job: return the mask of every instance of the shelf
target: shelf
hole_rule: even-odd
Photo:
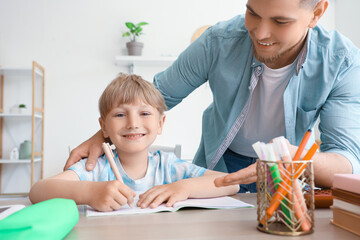
[[[0,75],[12,76],[23,75],[32,75],[32,68],[24,68],[6,67],[0,67]],[[39,69],[35,69],[36,76],[37,75],[42,77],[43,74],[42,73]]]
[[[0,166],[4,165],[0,172],[0,182],[5,182],[6,184],[0,184],[0,195],[7,194],[14,194],[15,189],[21,189],[22,192],[30,187],[39,179],[43,179],[43,170],[44,160],[43,156],[44,148],[44,98],[45,68],[33,60],[31,68],[27,67],[0,66],[0,140],[2,146],[0,146],[0,156],[5,157],[0,159]],[[32,143],[30,150],[26,145],[26,151],[32,154],[26,155],[27,159],[18,159],[16,160],[10,159],[11,150],[15,146],[19,146],[24,139],[30,140]],[[24,98],[28,108],[17,108],[20,106],[12,105],[19,101],[24,101]],[[34,149],[36,145],[40,147],[37,153]],[[17,179],[22,179],[23,181],[17,181]],[[29,138],[29,130],[31,134]],[[26,173],[22,172],[26,169]],[[11,180],[16,178],[16,181]]]
[[[4,159],[0,159],[0,164],[16,164],[31,163],[31,159],[22,159],[16,160]],[[39,158],[34,158],[34,162],[40,162],[41,160],[41,158],[37,157]]]
[[[32,114],[28,113],[30,114],[22,114],[6,113],[0,113],[0,117],[8,118],[8,117],[12,118],[10,117],[25,117],[23,118],[27,117],[31,118],[32,116]],[[35,118],[38,119],[42,119],[42,114],[36,113],[35,114]]]
[[[115,64],[118,66],[127,66],[129,69],[129,73],[133,73],[135,65],[136,66],[159,67],[166,67],[171,65],[177,58],[176,56],[166,56],[168,57],[162,56],[157,57],[141,56],[116,56],[115,59]]]

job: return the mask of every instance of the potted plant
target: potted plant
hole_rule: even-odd
[[[14,106],[10,108],[10,113],[19,114],[23,114],[27,113],[27,106],[24,104],[18,104],[14,105]]]
[[[149,24],[146,22],[140,22],[137,24],[135,24],[131,22],[126,22],[125,25],[130,30],[126,32],[121,36],[126,37],[130,37],[130,42],[127,42],[126,44],[128,51],[128,55],[137,55],[137,56],[141,55],[142,50],[143,46],[143,43],[139,42],[136,41],[138,36],[139,37],[142,33],[142,29],[143,30],[142,26],[147,25]]]

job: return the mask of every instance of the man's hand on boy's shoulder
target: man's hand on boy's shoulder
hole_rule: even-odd
[[[165,202],[167,207],[171,207],[175,203],[179,201],[185,200],[189,198],[190,194],[188,183],[184,181],[179,181],[168,184],[159,185],[152,188],[147,191],[139,196],[139,200],[137,204],[138,207],[145,208],[149,207],[151,208],[155,208]]]
[[[84,158],[87,158],[86,169],[89,171],[93,170],[99,157],[103,154],[103,151],[101,145],[105,140],[102,134],[101,130],[100,130],[90,138],[71,151],[70,155],[64,167],[64,171],[77,162]]]
[[[123,206],[128,204],[129,206],[133,205],[136,193],[132,190],[126,185],[120,181],[116,180],[111,181],[99,182],[91,182],[90,189],[91,190],[87,191],[88,195],[87,196],[88,200],[86,201],[90,206],[96,210],[101,211],[111,211],[120,209]]]

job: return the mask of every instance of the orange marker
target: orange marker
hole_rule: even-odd
[[[293,161],[297,161],[300,160],[301,155],[310,137],[312,132],[311,132],[310,128],[304,135],[304,136],[295,154],[293,158]],[[306,159],[304,160],[308,160],[310,159]]]
[[[269,205],[269,207],[266,212],[266,214],[260,221],[261,224],[265,225],[265,218],[270,219],[274,212],[278,207],[280,203],[286,195],[291,189],[291,181],[290,177],[287,177],[285,183],[282,180],[278,186],[278,188],[275,193]],[[310,149],[304,157],[303,160],[307,160],[312,159],[313,156],[319,147],[315,142]],[[294,179],[296,179],[299,177],[306,167],[306,164],[298,164],[295,169],[295,174]],[[288,172],[292,169],[288,168]],[[307,145],[303,143],[304,141],[300,144]],[[300,156],[302,151],[298,155]],[[304,139],[306,135],[307,134],[305,134]]]

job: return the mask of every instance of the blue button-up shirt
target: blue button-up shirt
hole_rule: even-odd
[[[194,163],[207,168],[227,172],[222,156],[234,138],[244,121],[251,102],[251,95],[262,73],[263,64],[255,59],[252,50],[252,43],[244,24],[244,15],[239,15],[228,21],[221,22],[211,27],[186,49],[170,67],[154,77],[154,84],[164,96],[168,109],[174,107],[199,86],[208,81],[213,95],[213,103],[203,112],[202,136],[199,148],[194,158]],[[339,153],[348,159],[352,164],[354,173],[360,173],[360,51],[346,38],[335,31],[329,32],[320,26],[309,30],[306,42],[297,59],[297,71],[291,78],[284,92],[285,136],[292,145],[299,145],[306,130],[313,127],[320,116],[319,130],[322,143],[320,147],[321,151]]]

